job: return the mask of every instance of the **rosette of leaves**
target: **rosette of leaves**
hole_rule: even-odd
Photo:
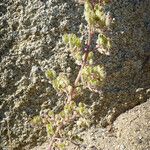
[[[64,73],[61,73],[56,77],[57,78],[52,81],[52,84],[54,88],[57,92],[67,92],[65,93],[69,92],[67,91],[69,84],[70,86],[70,81],[66,75]]]
[[[110,0],[103,0],[102,3],[97,4],[96,3],[93,7],[92,2],[89,1],[91,0],[86,0],[85,4],[84,5],[84,13],[85,19],[90,27],[98,27],[102,29],[107,26],[108,18],[104,10],[104,4],[106,4],[110,3]]]
[[[60,93],[65,92],[66,93],[70,92],[67,90],[70,90],[70,81],[66,75],[64,74],[66,73],[59,73],[58,77],[57,75],[56,77],[56,73],[53,69],[49,69],[51,70],[48,70],[45,72],[46,76],[50,81],[50,82],[55,90]]]
[[[103,85],[106,73],[105,75],[105,73],[104,68],[99,65],[95,66],[85,66],[82,71],[82,77],[81,75],[82,82],[84,86],[89,88],[90,90],[99,88],[100,87]]]
[[[63,34],[65,35],[61,38],[63,38],[63,42],[65,43],[68,48],[69,52],[70,50],[71,55],[75,60],[77,64],[81,64],[82,58],[82,53],[81,49],[82,47],[82,43],[79,37],[78,37],[74,34]]]

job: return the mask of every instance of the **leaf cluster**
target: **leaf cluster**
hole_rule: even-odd
[[[91,2],[89,1],[91,0],[86,0],[85,5],[84,13],[85,19],[89,25],[90,26],[94,27],[98,27],[102,29],[103,28],[108,25],[108,19],[110,19],[111,22],[111,18],[108,18],[110,16],[107,16],[103,8],[103,5],[111,3],[110,2],[110,0],[102,0],[103,3],[100,5],[101,4],[96,4],[93,6]]]
[[[90,88],[90,89],[98,87],[103,85],[104,80],[106,75],[105,75],[106,73],[104,72],[104,68],[99,65],[95,66],[87,66],[83,68],[82,73],[82,77],[81,75],[82,79],[82,82],[84,86]]]
[[[66,44],[67,48],[71,54],[71,55],[75,60],[76,64],[79,64],[77,65],[81,64],[82,60],[82,53],[81,49],[82,47],[82,43],[81,39],[74,34],[64,34],[64,36],[62,38],[64,43]]]

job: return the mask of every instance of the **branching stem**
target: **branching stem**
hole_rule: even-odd
[[[72,88],[69,95],[68,96],[67,103],[70,103],[73,99],[74,92],[76,88],[77,87],[80,80],[81,79],[82,71],[85,66],[87,62],[88,55],[90,51],[91,41],[92,41],[93,33],[91,29],[91,27],[89,27],[88,36],[88,40],[86,46],[87,46],[85,52],[84,51],[84,56],[79,72],[76,78]],[[55,133],[52,137],[50,142],[48,150],[52,150],[54,142],[55,142],[57,135],[58,137],[59,131],[63,128],[65,128],[65,126],[76,119],[78,117],[75,115],[65,123],[63,122],[57,127]]]

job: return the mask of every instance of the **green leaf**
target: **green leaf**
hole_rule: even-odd
[[[106,17],[104,12],[102,8],[102,6],[101,6],[97,4],[97,6],[96,4],[94,8],[96,17],[97,23],[100,27],[104,27],[105,25],[105,21]]]
[[[65,92],[66,91],[67,93],[67,87],[69,86],[70,82],[68,78],[65,74],[61,73],[60,73],[58,77],[54,80],[53,79],[52,84],[55,90],[61,92]]]
[[[76,111],[82,116],[85,116],[86,115],[88,111],[87,110],[86,105],[80,102],[77,108],[76,107]]]
[[[93,59],[94,55],[95,54],[91,51],[92,52],[89,52],[87,60]]]
[[[53,117],[54,116],[54,112],[52,110],[48,112],[48,115],[49,117]]]
[[[61,111],[60,114],[61,117],[64,118],[65,118],[66,115],[65,115],[64,111]]]
[[[64,107],[64,112],[66,115],[70,115],[72,112],[72,110],[69,104],[66,104]]]
[[[83,127],[84,128],[89,127],[91,123],[90,122],[89,120],[82,117],[78,119],[80,120],[77,121],[77,125],[79,128]]]
[[[52,69],[48,70],[45,72],[46,77],[51,80],[54,80],[56,77],[56,72]]]
[[[69,43],[71,48],[77,47],[78,48],[82,47],[81,46],[81,42],[80,38],[79,38],[74,34],[70,34],[69,37]]]
[[[93,59],[90,59],[89,61],[89,65],[93,65]]]
[[[69,38],[68,34],[64,34],[62,38],[63,42],[66,44],[70,43],[69,42]]]
[[[58,80],[56,79],[52,81],[52,84],[55,90],[58,91],[60,90]]]
[[[79,106],[80,108],[85,107],[85,104],[81,102],[80,101]]]
[[[95,66],[85,66],[87,67],[83,68],[82,73],[82,82],[85,87],[89,87],[90,88],[94,87],[95,88],[99,87],[103,85],[103,82],[105,78],[106,72],[105,74],[104,68],[99,65]]]
[[[103,7],[97,4],[96,6],[95,4],[95,8],[94,6],[96,16],[101,20],[104,20],[104,13],[102,8]]]
[[[58,149],[64,150],[66,146],[66,144],[64,143],[60,143],[56,145],[60,148]]]
[[[71,93],[73,87],[70,85],[69,84],[66,88],[69,94],[70,93]]]
[[[57,142],[56,146],[61,150],[65,150],[67,145],[69,144],[68,141],[65,141],[61,142]]]
[[[110,49],[111,49],[112,46],[110,40],[108,40],[107,44],[107,48]]]
[[[71,103],[70,101],[70,107],[72,110],[76,108],[76,104],[73,100]]]
[[[102,67],[99,65],[95,66],[94,68],[98,73],[99,75],[103,80],[106,76],[106,72],[104,71],[104,67]]]
[[[50,136],[54,134],[55,133],[52,123],[50,123],[46,125],[47,134]]]
[[[107,40],[106,36],[105,36],[101,34],[99,34],[98,39],[98,44],[101,46],[106,47],[107,45],[108,40]]]
[[[70,48],[71,52],[73,49],[72,48],[78,47],[76,48],[81,48],[81,44],[82,46],[81,42],[80,38],[79,38],[74,34],[64,34],[62,38],[62,39],[65,44],[69,44],[69,46],[71,49]]]
[[[41,117],[39,116],[34,116],[32,120],[31,121],[32,124],[37,125],[41,124],[42,122]]]
[[[96,14],[95,16],[94,9],[92,7],[91,3],[87,0],[84,5],[84,13],[85,19],[90,26],[96,25],[95,24],[95,20]]]
[[[79,52],[75,52],[73,55],[73,58],[77,61],[81,62],[82,60],[82,55],[80,51],[77,51]]]
[[[82,89],[83,90],[81,87],[77,87],[76,90],[76,95],[79,96],[80,94],[80,97],[83,93]]]

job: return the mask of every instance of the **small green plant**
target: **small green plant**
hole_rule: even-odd
[[[99,4],[95,4],[89,0],[87,0],[84,5],[85,7],[84,12],[85,18],[88,24],[88,38],[86,42],[83,41],[78,37],[74,34],[65,34],[62,39],[66,46],[66,48],[71,55],[71,56],[75,61],[76,64],[80,66],[80,68],[76,78],[74,82],[70,81],[66,73],[62,72],[57,74],[54,69],[50,69],[45,72],[46,76],[50,81],[53,87],[57,92],[61,94],[65,94],[64,105],[62,110],[58,112],[51,110],[47,113],[46,120],[45,122],[46,126],[47,133],[50,138],[49,150],[56,149],[54,148],[61,149],[65,149],[69,142],[77,143],[83,140],[79,135],[77,131],[84,129],[89,128],[92,123],[91,116],[92,118],[92,112],[90,108],[82,102],[81,96],[83,93],[83,89],[88,89],[93,92],[98,92],[104,83],[105,77],[106,75],[104,67],[100,65],[94,65],[93,60],[94,56],[94,52],[92,46],[91,48],[92,40],[95,30],[93,28],[98,27],[102,29],[107,27],[106,18],[103,8],[104,5],[111,2],[108,0],[102,0]],[[105,35],[101,34],[98,37],[97,42],[98,46],[105,48],[109,48],[111,47],[109,39]],[[34,120],[34,122],[40,120],[37,116]]]

